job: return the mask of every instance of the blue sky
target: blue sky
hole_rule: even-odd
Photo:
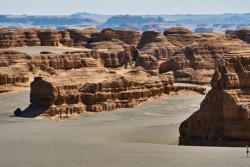
[[[78,12],[85,12],[103,14],[209,14],[232,13],[250,13],[250,0],[0,0],[0,14],[18,14],[53,15],[59,15],[70,14]]]

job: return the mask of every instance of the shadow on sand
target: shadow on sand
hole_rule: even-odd
[[[22,111],[19,108],[15,110],[14,115],[14,116],[19,117],[30,118],[34,118],[44,113],[50,106],[50,104],[48,103],[42,102],[38,102],[40,103],[34,103],[30,104],[27,108]]]

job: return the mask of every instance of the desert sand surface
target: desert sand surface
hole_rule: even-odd
[[[10,49],[24,53],[31,55],[35,55],[40,54],[40,52],[44,51],[48,51],[49,52],[61,54],[61,53],[69,51],[82,51],[87,50],[89,49],[77,48],[62,46],[57,47],[51,46],[30,46],[28,47],[13,47],[8,49]]]
[[[167,96],[159,100],[147,102],[135,108],[129,109],[122,109],[110,112],[94,113],[73,120],[61,121],[42,120],[12,117],[9,117],[17,107],[24,109],[29,103],[29,91],[25,91],[13,92],[0,94],[0,101],[1,105],[0,114],[0,167],[16,166],[21,167],[52,167],[56,166],[67,167],[69,166],[74,167],[78,166],[89,167],[145,167],[173,167],[184,166],[189,167],[231,166],[248,166],[250,159],[246,158],[246,148],[201,147],[178,146],[178,130],[179,124],[199,108],[199,105],[204,96],[200,95]]]

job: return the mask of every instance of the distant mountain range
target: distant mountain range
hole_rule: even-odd
[[[18,15],[19,16],[11,15],[0,15],[0,28],[44,28],[67,29],[82,29],[92,27],[96,28],[100,30],[105,28],[109,28],[125,30],[150,31],[163,31],[168,28],[176,26],[182,26],[190,29],[198,33],[213,32],[218,32],[223,33],[229,29],[237,30],[243,28],[250,28],[250,13],[240,14],[226,13],[228,14],[208,15],[165,15],[106,15],[94,14],[83,12],[81,13],[76,13],[71,15],[63,16],[40,16]]]

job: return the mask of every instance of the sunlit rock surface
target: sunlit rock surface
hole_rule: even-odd
[[[213,75],[211,82],[212,90],[208,92],[205,98],[201,104],[200,109],[180,125],[180,134],[179,145],[190,145],[213,146],[245,146],[250,144],[250,123],[249,118],[250,110],[249,108],[250,102],[249,98],[250,94],[250,84],[249,80],[250,70],[250,52],[241,52],[237,53],[233,53],[226,56],[218,63],[218,68]]]

